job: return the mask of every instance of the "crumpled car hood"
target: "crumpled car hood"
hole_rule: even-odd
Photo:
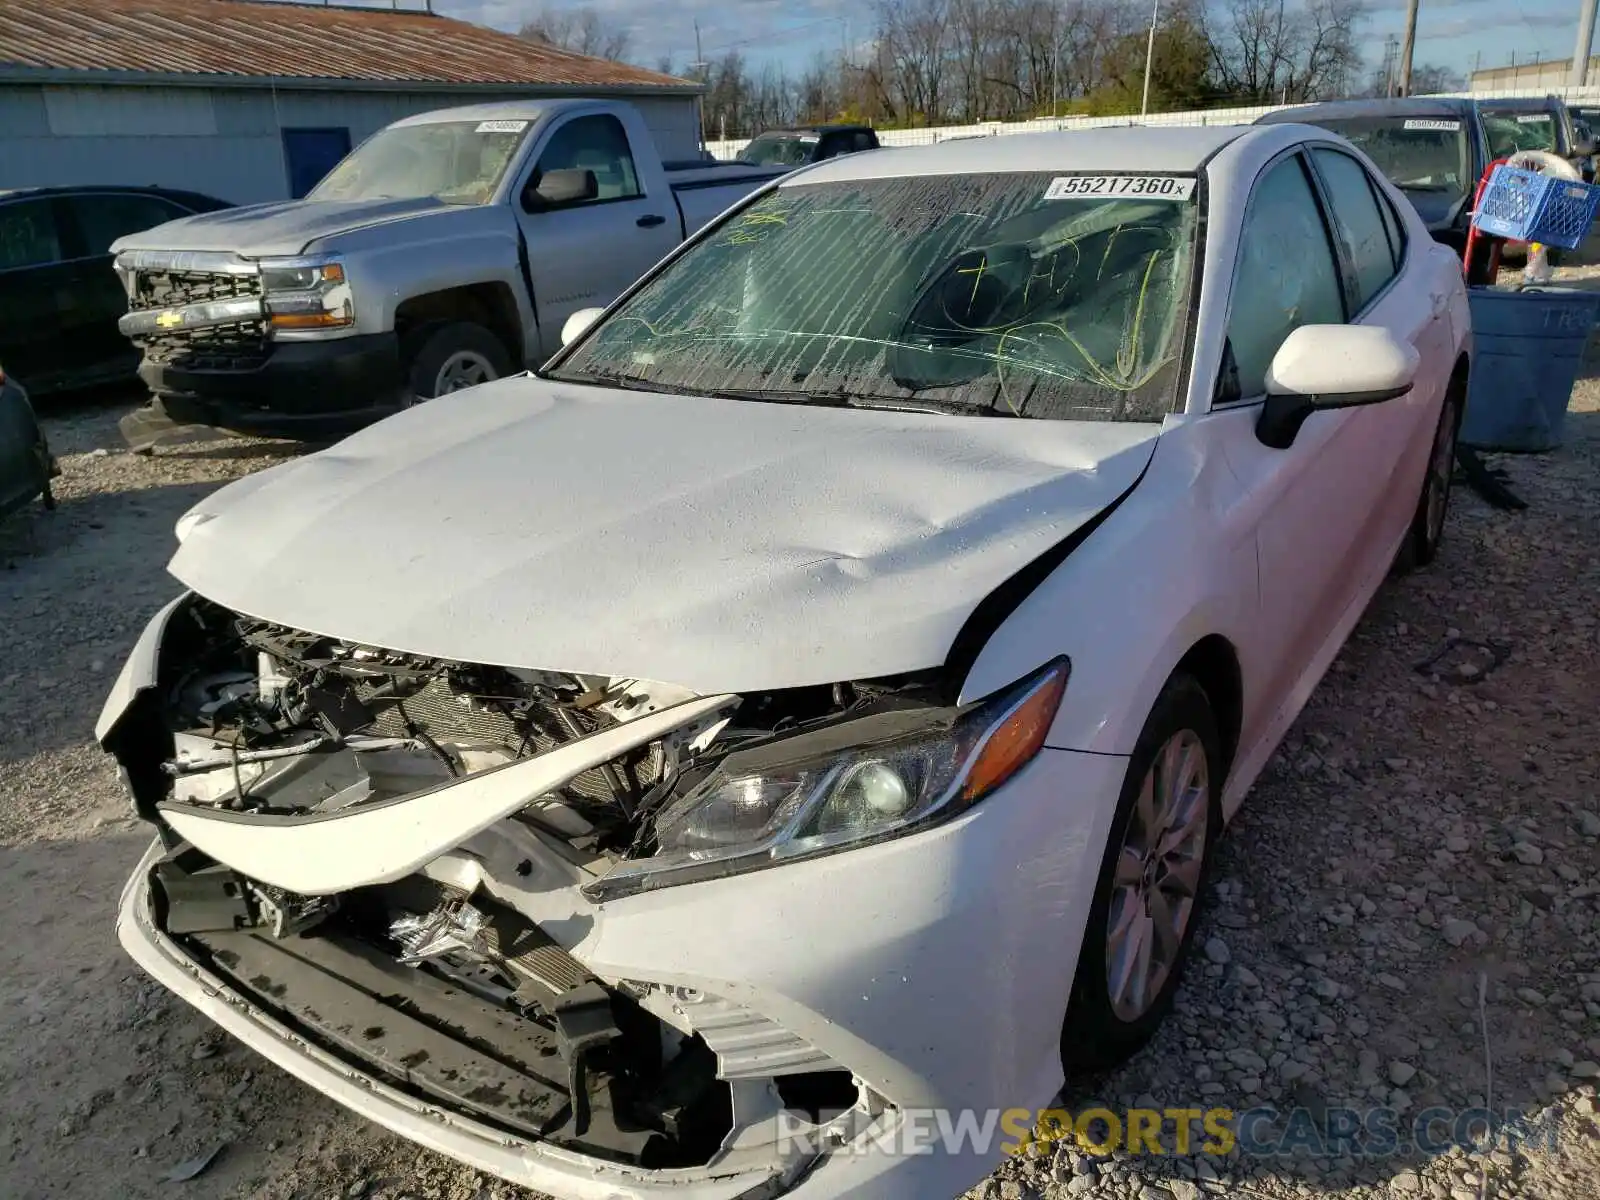
[[[278,201],[191,215],[122,238],[113,244],[113,253],[131,250],[234,252],[244,257],[299,255],[328,237],[426,214],[442,214],[463,211],[462,206],[450,206],[431,197],[358,201]]]
[[[507,666],[664,681],[706,693],[773,689],[895,674],[941,665],[965,619],[990,591],[1105,508],[1139,479],[1160,433],[1156,424],[1056,422],[821,408],[579,387],[523,376],[434,400],[369,428],[321,452],[235,482],[192,509],[170,571],[194,592],[245,614],[323,635],[420,655]]]

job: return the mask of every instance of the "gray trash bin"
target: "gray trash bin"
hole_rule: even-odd
[[[1516,292],[1474,287],[1469,294],[1475,349],[1467,406],[1460,433],[1461,444],[1482,450],[1517,452],[1545,452],[1561,446],[1567,406],[1600,305],[1600,293],[1548,286]]]

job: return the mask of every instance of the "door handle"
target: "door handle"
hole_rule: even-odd
[[[1443,315],[1448,306],[1448,298],[1439,292],[1432,295],[1432,311],[1435,316]]]
[[[646,228],[650,228],[659,226],[665,223],[666,219],[664,216],[652,214],[638,218],[636,223],[639,227]]]

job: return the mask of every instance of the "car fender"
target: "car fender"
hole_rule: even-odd
[[[1121,505],[1017,606],[987,641],[964,680],[962,702],[984,696],[1020,678],[1057,654],[1065,654],[1072,663],[1070,682],[1046,744],[1056,748],[1106,754],[1129,755],[1162,687],[1188,652],[1206,636],[1221,636],[1234,648],[1245,684],[1245,711],[1250,710],[1248,633],[1260,604],[1254,530],[1229,519],[1238,484],[1214,443],[1230,423],[1201,417],[1169,416],[1147,472]]]

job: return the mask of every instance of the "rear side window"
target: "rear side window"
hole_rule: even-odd
[[[63,258],[52,203],[48,198],[0,204],[0,271],[59,262]]]
[[[1334,221],[1350,253],[1356,291],[1351,310],[1359,313],[1396,275],[1396,261],[1387,229],[1366,170],[1352,157],[1336,150],[1317,148],[1311,153],[1329,194]]]
[[[1253,191],[1243,226],[1233,288],[1227,335],[1238,377],[1240,397],[1257,397],[1265,392],[1265,376],[1274,355],[1292,330],[1306,324],[1343,324],[1346,320],[1338,265],[1321,210],[1298,155],[1290,155],[1268,169]]]
[[[188,214],[186,210],[157,197],[140,194],[86,194],[69,197],[69,203],[81,234],[84,253],[95,255],[108,253],[111,245],[120,237],[152,228]]]

